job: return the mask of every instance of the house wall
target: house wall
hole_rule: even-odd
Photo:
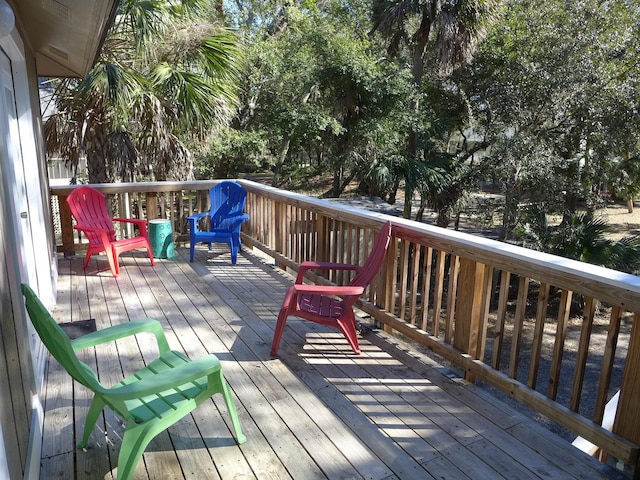
[[[50,309],[54,306],[57,271],[49,203],[48,183],[34,57],[15,28],[11,34],[0,39],[0,58],[2,66],[0,81],[0,386],[0,478],[38,478],[42,424],[42,408],[39,395],[44,375],[45,352],[27,317],[20,289],[20,283],[28,283]]]

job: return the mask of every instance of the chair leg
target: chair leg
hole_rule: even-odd
[[[360,354],[361,352],[359,345],[356,328],[355,319],[350,314],[342,318],[336,319],[336,324],[339,329],[343,334],[352,348],[355,354]]]
[[[82,440],[77,444],[78,448],[84,448],[87,446],[89,437],[95,426],[99,417],[105,406],[105,404],[101,397],[97,396],[94,396],[90,405],[85,422]]]
[[[155,266],[155,263],[152,250],[151,247],[150,243],[147,239],[147,243],[146,248],[148,253],[149,259],[150,257],[150,262],[152,266]]]
[[[217,391],[223,395],[227,409],[231,419],[237,443],[242,444],[246,442],[246,437],[242,432],[236,408],[227,383],[223,375],[222,368],[216,373],[212,374],[216,383]]]
[[[229,243],[231,251],[232,257],[232,264],[235,264],[237,260],[238,252],[242,251],[242,247],[239,233],[232,233]]]
[[[195,242],[196,244],[195,238],[192,237],[190,240],[190,263],[193,263],[194,259],[195,251]]]
[[[118,457],[117,480],[130,480],[136,467],[140,460],[147,446],[154,437],[166,428],[158,427],[158,425],[152,425],[148,423],[142,425],[128,424],[123,435],[123,439]]]
[[[89,263],[90,259],[92,255],[92,253],[90,249],[88,249],[86,254],[84,263],[83,268],[85,268],[86,269]]]
[[[278,317],[274,333],[270,355],[275,358],[278,352],[279,346],[281,340],[292,303],[295,299],[296,294],[293,287],[287,291],[280,311]]]
[[[235,265],[237,261],[238,251],[237,245],[234,243],[233,239],[230,239],[228,243],[229,243],[230,250],[232,263],[233,264]]]
[[[105,249],[105,251],[112,273],[114,277],[118,277],[120,272],[119,270],[118,255],[114,250],[115,249],[111,246]]]
[[[233,233],[232,234],[232,241],[235,245],[238,251],[242,251],[242,244],[240,234],[239,232],[235,232]]]

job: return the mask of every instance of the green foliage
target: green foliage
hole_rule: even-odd
[[[235,35],[204,16],[209,2],[203,0],[171,1],[121,0],[115,21],[106,39],[103,50],[95,66],[84,79],[66,79],[54,82],[57,113],[47,120],[45,127],[48,153],[62,155],[70,163],[76,163],[80,154],[87,154],[90,182],[106,182],[118,179],[132,181],[137,178],[174,179],[190,179],[192,170],[191,157],[185,143],[195,137],[202,137],[216,127],[227,122],[236,101],[236,83],[241,62],[241,53]],[[120,168],[125,158],[129,170]],[[122,170],[128,172],[125,179],[121,174]]]
[[[371,159],[397,147],[394,143],[400,137],[395,133],[398,116],[395,109],[404,79],[396,73],[396,67],[381,62],[364,30],[345,12],[351,11],[346,5],[330,2],[322,7],[309,2],[300,8],[288,6],[269,14],[263,4],[259,19],[254,17],[252,25],[262,25],[262,39],[250,44],[241,105],[231,126],[239,130],[255,132],[264,138],[276,184],[282,184],[293,171],[309,166],[334,171],[335,180],[331,195],[338,195],[348,180],[358,173],[362,159]],[[245,34],[247,40],[256,38],[257,32],[251,27]],[[239,4],[244,10],[250,3]]]
[[[206,147],[201,149],[201,153],[197,154],[195,160],[196,168],[195,175],[197,179],[235,178],[241,173],[247,173],[265,170],[268,155],[265,132],[251,131],[240,131],[228,128],[220,131],[218,135],[212,137]]]
[[[640,236],[628,236],[616,241],[607,238],[609,228],[605,220],[586,213],[575,215],[566,223],[554,228],[549,227],[544,212],[538,211],[538,216],[533,223],[527,225],[519,232],[529,240],[533,240],[539,250],[569,258],[626,272],[636,274],[640,272]]]
[[[517,200],[554,197],[550,205],[564,204],[560,209],[568,218],[584,207],[591,211],[596,207],[600,190],[615,182],[610,165],[637,151],[638,127],[637,105],[640,98],[637,7],[626,1],[600,2],[596,0],[534,2],[530,0],[513,0],[500,22],[497,22],[482,45],[474,63],[456,79],[467,93],[476,123],[474,128],[490,139],[494,164],[493,177],[502,181],[506,195]],[[508,208],[503,227],[505,238],[517,224],[518,209]]]
[[[611,173],[609,177],[612,181],[610,191],[613,196],[622,199],[632,198],[640,193],[640,155],[617,161],[611,162]]]

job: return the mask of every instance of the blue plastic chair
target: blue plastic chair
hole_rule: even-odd
[[[210,211],[188,217],[190,232],[190,262],[194,262],[195,246],[199,242],[207,243],[210,251],[212,243],[227,243],[231,251],[232,264],[236,264],[238,252],[242,249],[240,237],[241,225],[251,217],[243,212],[246,200],[246,191],[237,183],[233,181],[222,181],[209,190],[210,202]],[[198,225],[205,216],[209,218],[208,230],[201,230]]]

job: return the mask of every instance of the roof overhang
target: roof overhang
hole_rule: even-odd
[[[115,0],[8,0],[13,10],[24,40],[35,54],[37,74],[42,77],[84,77],[93,66],[101,49],[104,39],[114,17],[119,1]]]

